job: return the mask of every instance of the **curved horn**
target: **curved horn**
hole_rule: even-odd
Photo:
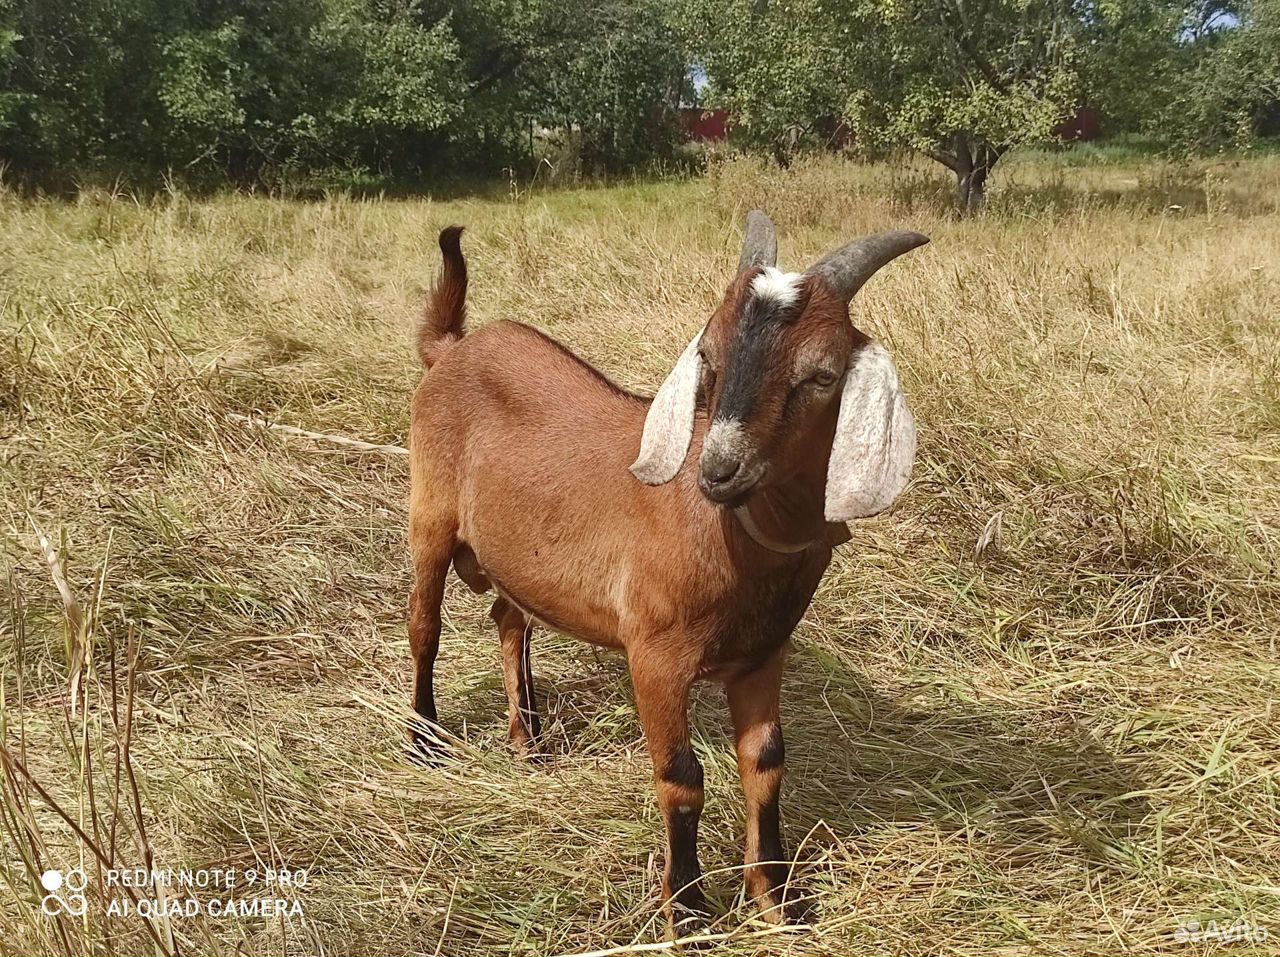
[[[738,267],[739,272],[758,266],[776,266],[777,256],[777,238],[774,223],[761,211],[757,209],[749,212],[747,216],[745,237]]]
[[[875,272],[900,255],[929,242],[929,238],[917,232],[894,230],[880,233],[852,241],[831,253],[808,270],[808,274],[822,277],[847,303]]]

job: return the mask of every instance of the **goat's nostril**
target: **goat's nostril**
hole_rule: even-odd
[[[721,484],[730,480],[737,474],[741,466],[741,462],[737,460],[728,460],[718,459],[707,463],[703,470],[703,476],[710,484]]]

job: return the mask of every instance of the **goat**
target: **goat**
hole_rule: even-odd
[[[802,274],[778,270],[775,226],[761,211],[751,212],[736,277],[708,323],[690,343],[652,400],[625,391],[562,345],[521,322],[497,321],[463,337],[467,272],[456,225],[439,234],[443,265],[418,329],[417,347],[425,371],[412,399],[410,539],[415,581],[410,600],[409,638],[416,669],[412,707],[426,722],[438,722],[432,675],[441,633],[440,607],[449,566],[477,593],[493,587],[512,743],[534,750],[540,731],[530,670],[529,643],[534,620],[568,636],[625,651],[666,830],[663,906],[673,923],[706,914],[696,836],[704,801],[702,768],[689,742],[688,699],[693,683],[710,678],[726,686],[746,807],[745,879],[747,892],[775,923],[792,917],[777,801],[785,763],[778,694],[789,641],[838,545],[849,537],[845,522],[885,510],[907,485],[915,451],[915,426],[889,354],[850,323],[848,302],[868,278],[889,261],[929,240],[915,232],[887,232],[850,242]],[[413,743],[430,751],[419,726]]]

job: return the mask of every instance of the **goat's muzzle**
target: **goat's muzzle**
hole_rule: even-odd
[[[699,486],[708,499],[720,505],[738,505],[763,476],[765,468],[740,422],[732,420],[716,420],[706,435],[699,462]]]

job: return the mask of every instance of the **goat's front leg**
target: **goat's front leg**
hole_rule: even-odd
[[[687,715],[692,676],[673,671],[669,661],[645,660],[643,656],[632,655],[630,665],[637,707],[652,759],[658,802],[665,824],[667,846],[662,892],[672,931],[677,936],[691,932],[703,921],[707,912],[697,853],[698,822],[704,805],[703,770],[691,746]]]
[[[784,646],[758,669],[727,684],[727,696],[734,724],[739,771],[746,800],[745,880],[748,897],[758,902],[765,920],[781,923],[794,917],[784,899],[788,870],[780,833],[779,793],[784,772],[785,751],[779,716],[780,685],[786,650]]]

